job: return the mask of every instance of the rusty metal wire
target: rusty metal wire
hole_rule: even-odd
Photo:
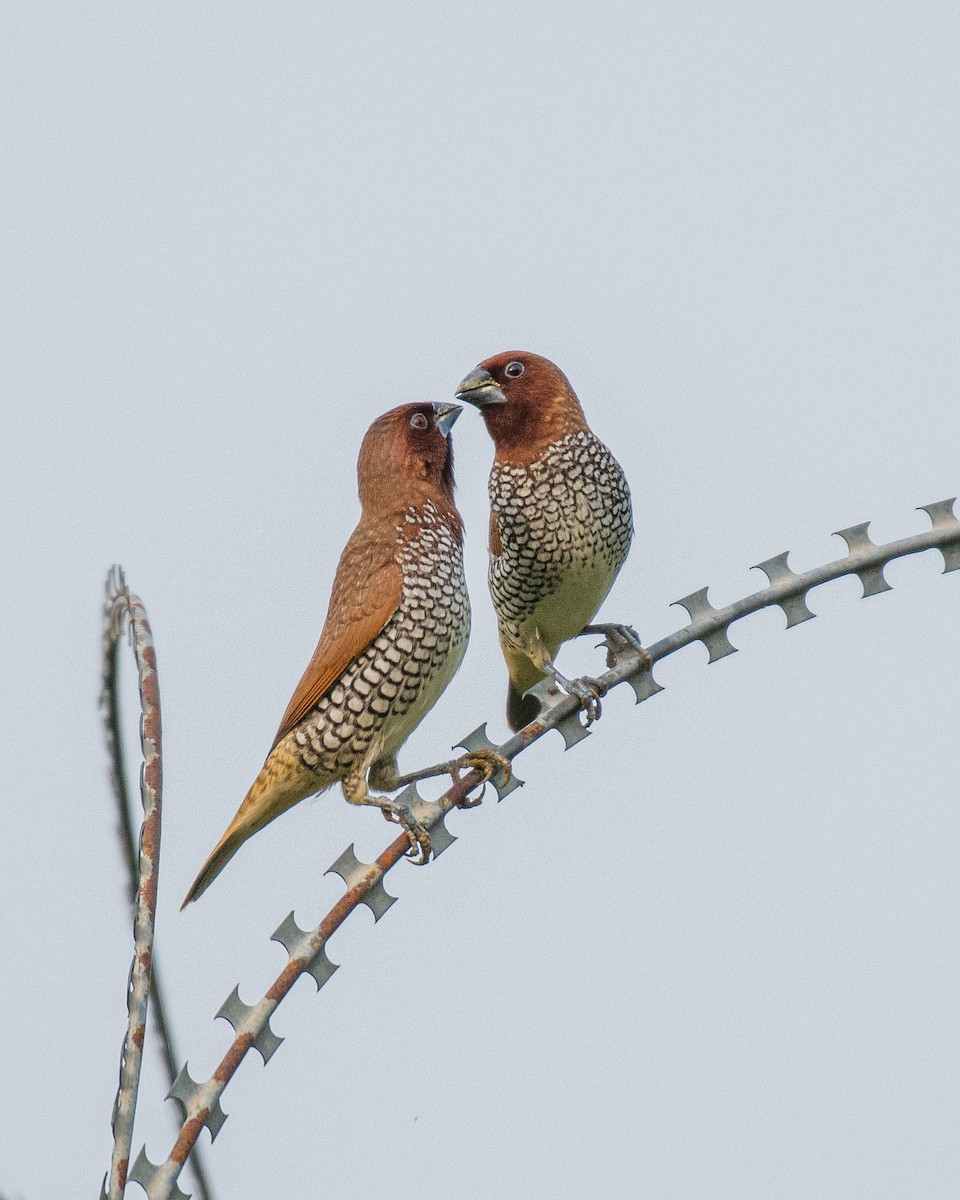
[[[170,1093],[184,1108],[184,1119],[170,1157],[160,1165],[151,1164],[142,1148],[130,1175],[153,1200],[188,1199],[176,1182],[205,1125],[214,1139],[227,1118],[219,1102],[223,1092],[248,1050],[256,1048],[265,1065],[282,1042],[270,1027],[270,1017],[301,975],[309,972],[320,989],[338,968],[326,957],[326,941],[360,903],[369,906],[377,921],[396,900],[385,891],[383,878],[403,857],[410,844],[404,832],[371,864],[360,863],[351,844],[329,869],[343,878],[347,890],[314,930],[300,930],[292,912],[272,935],[288,952],[288,964],[258,1003],[246,1005],[235,988],[216,1016],[228,1020],[235,1030],[235,1039],[212,1075],[205,1083],[192,1080],[185,1065]],[[935,548],[943,555],[945,572],[960,570],[960,524],[953,511],[953,499],[923,506],[932,524],[930,531],[881,546],[869,540],[867,523],[839,531],[849,550],[845,557],[800,575],[788,568],[786,552],[758,564],[770,586],[719,610],[711,606],[704,587],[677,602],[690,616],[689,624],[648,647],[649,663],[633,648],[611,647],[607,654],[609,670],[598,679],[605,691],[624,682],[632,688],[639,703],[663,690],[652,676],[651,665],[697,640],[708,648],[711,663],[735,652],[727,632],[731,623],[774,604],[784,611],[788,628],[813,618],[805,597],[812,588],[846,575],[858,575],[865,598],[890,589],[882,568],[893,559]],[[491,748],[511,760],[550,730],[560,731],[567,749],[591,733],[580,719],[578,699],[555,691],[546,679],[533,690],[543,706],[538,718],[499,747],[489,741],[484,724],[459,743],[468,750]],[[413,784],[402,794],[430,832],[435,854],[443,853],[455,839],[444,826],[443,817],[482,781],[474,771],[433,802],[422,800]],[[509,783],[496,776],[492,782],[501,799],[522,784],[514,774]]]
[[[109,776],[117,813],[117,830],[122,856],[126,865],[131,906],[136,906],[140,882],[140,857],[128,783],[121,728],[118,686],[119,646],[124,627],[128,627],[132,643],[137,651],[137,639],[146,627],[153,675],[156,679],[156,665],[149,625],[142,603],[128,592],[122,571],[116,567],[109,572],[105,587],[103,653],[100,704],[103,711],[104,739],[109,761]],[[175,1081],[179,1059],[169,1024],[156,954],[152,950],[149,977],[149,1005],[163,1063],[170,1085]],[[190,1162],[200,1200],[213,1200],[200,1153],[195,1152]],[[142,617],[142,626],[130,618],[134,605]],[[155,693],[157,731],[160,726],[159,694]],[[158,780],[160,771],[160,743],[158,735],[155,747],[158,760]],[[140,655],[138,651],[138,672],[140,667]]]
[[[116,668],[116,645],[125,631],[129,631],[137,666],[141,706],[141,742],[143,757],[141,792],[144,815],[136,867],[137,882],[134,917],[134,954],[128,985],[128,1027],[121,1055],[120,1080],[112,1121],[114,1140],[109,1182],[105,1180],[102,1195],[112,1200],[121,1200],[127,1179],[152,974],[152,955],[158,879],[162,778],[160,710],[155,650],[147,614],[139,598],[129,593],[122,572],[117,567],[108,576],[105,612],[105,659]],[[116,746],[120,746],[118,721],[112,716],[108,725]],[[115,707],[115,688],[109,691]]]

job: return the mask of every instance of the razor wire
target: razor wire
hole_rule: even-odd
[[[215,1016],[227,1020],[234,1030],[233,1042],[208,1080],[193,1081],[185,1064],[167,1095],[182,1107],[183,1119],[175,1144],[165,1162],[153,1164],[142,1147],[129,1176],[154,1200],[189,1200],[176,1182],[204,1127],[214,1141],[226,1119],[220,1098],[244,1056],[254,1048],[266,1065],[283,1041],[270,1027],[271,1016],[304,972],[322,989],[339,967],[325,953],[328,939],[360,904],[368,906],[377,922],[397,900],[384,887],[384,879],[410,848],[406,833],[402,833],[373,863],[359,861],[351,844],[327,870],[341,877],[347,890],[315,929],[301,930],[290,912],[271,937],[287,951],[288,963],[257,1003],[245,1004],[236,986]],[[640,704],[664,689],[653,677],[653,665],[698,640],[707,648],[711,664],[737,651],[728,634],[732,623],[769,607],[780,607],[789,629],[815,617],[806,600],[812,589],[850,574],[859,577],[865,598],[891,590],[883,568],[895,559],[935,549],[943,556],[944,573],[960,570],[960,525],[952,499],[921,506],[931,522],[930,530],[884,544],[871,541],[868,521],[836,532],[848,547],[846,556],[798,575],[789,565],[786,551],[755,565],[766,577],[769,586],[721,608],[712,606],[705,586],[675,602],[687,612],[689,623],[646,648],[646,657],[634,648],[608,642],[607,671],[596,680],[604,692],[626,682]],[[546,678],[530,690],[542,707],[536,719],[499,746],[488,738],[485,722],[457,744],[468,751],[492,750],[511,761],[552,729],[560,733],[566,750],[591,735],[580,716],[580,700],[561,692]],[[479,772],[471,772],[434,801],[424,800],[413,783],[400,795],[430,833],[436,857],[456,840],[443,823],[447,812],[463,804],[470,790],[482,782]],[[490,781],[501,800],[523,785],[514,773],[508,783],[501,772]]]

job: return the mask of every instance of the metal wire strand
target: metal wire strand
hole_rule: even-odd
[[[170,1030],[153,944],[160,843],[162,768],[160,705],[155,651],[149,622],[142,601],[128,591],[121,569],[114,567],[107,577],[105,592],[101,704],[111,786],[118,818],[117,830],[128,879],[130,901],[134,910],[134,955],[128,991],[129,1022],[121,1056],[120,1082],[113,1115],[114,1146],[110,1173],[101,1194],[111,1200],[122,1198],[127,1176],[148,1007],[152,1007],[153,1018],[164,1066],[171,1085],[176,1078],[178,1058]],[[144,759],[141,789],[144,822],[138,836],[132,814],[122,740],[118,692],[119,644],[127,631],[137,665],[142,714],[141,737]],[[201,1159],[195,1152],[191,1164],[200,1200],[213,1200]]]

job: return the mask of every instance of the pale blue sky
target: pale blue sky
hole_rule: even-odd
[[[380,818],[328,797],[301,805],[248,844],[198,905],[179,915],[180,898],[255,774],[319,632],[337,556],[357,517],[353,468],[361,435],[376,413],[403,401],[445,399],[477,360],[510,347],[537,350],[560,363],[633,484],[638,541],[604,612],[655,640],[683,622],[670,602],[708,583],[718,605],[761,585],[749,566],[789,547],[796,570],[840,556],[832,531],[871,518],[879,541],[927,528],[916,507],[960,491],[957,6],[945,3],[249,4],[245,3],[54,4],[8,4],[1,34],[3,483],[0,757],[4,1074],[0,1100],[0,1191],[29,1200],[96,1194],[106,1167],[131,943],[96,711],[102,578],[120,560],[154,622],[163,703],[166,786],[158,941],[176,1033],[195,1077],[212,1070],[230,1035],[212,1016],[236,983],[254,1001],[284,963],[269,935],[289,911],[313,924],[339,892],[321,873],[350,840],[369,858],[392,836]],[[266,1070],[251,1060],[223,1098],[229,1119],[207,1158],[219,1199],[603,1197],[922,1200],[953,1193],[958,1175],[960,815],[956,792],[958,578],[932,554],[890,568],[894,592],[861,603],[851,579],[814,594],[816,620],[785,634],[776,611],[734,629],[742,653],[708,669],[700,646],[662,665],[665,693],[637,710],[617,692],[593,738],[565,757],[552,736],[519,761],[523,792],[450,819],[462,840],[429,870],[400,865],[391,882],[401,899],[378,926],[362,912],[330,944],[341,970],[319,997],[301,984],[273,1024],[288,1039]],[[470,411],[454,431],[476,630],[461,672],[400,759],[404,767],[434,760],[482,720],[501,738],[504,683],[484,581],[488,437]],[[161,1159],[173,1141],[161,1074],[149,1054],[135,1143]],[[561,657],[566,673],[598,665],[587,644]]]

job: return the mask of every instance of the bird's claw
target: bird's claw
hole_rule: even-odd
[[[411,817],[400,821],[408,836],[410,843],[410,848],[405,856],[416,865],[425,865],[429,862],[432,852],[432,845],[429,833],[421,824]]]
[[[624,652],[631,651],[638,655],[643,669],[648,670],[652,667],[653,661],[647,650],[643,646],[639,636],[633,626],[617,623],[587,625],[581,634],[600,634],[604,637],[607,648],[606,665],[610,668],[616,666],[619,658]]]
[[[591,677],[583,677],[579,679],[566,681],[566,690],[579,700],[586,717],[587,728],[602,715],[602,708],[601,699],[606,693],[607,687],[600,681]]]
[[[380,810],[386,820],[400,825],[407,834],[411,846],[405,856],[417,865],[426,865],[432,853],[432,844],[428,831],[416,818],[408,806],[397,801],[391,801],[389,807],[385,806]]]
[[[509,783],[512,775],[512,767],[510,761],[492,749],[480,749],[465,753],[451,765],[450,774],[455,783],[459,783],[461,771],[468,768],[475,770],[481,774],[481,786],[492,779],[499,773],[503,774],[504,786]],[[465,797],[458,803],[457,807],[466,809],[478,806],[482,801],[482,794],[475,798]]]

